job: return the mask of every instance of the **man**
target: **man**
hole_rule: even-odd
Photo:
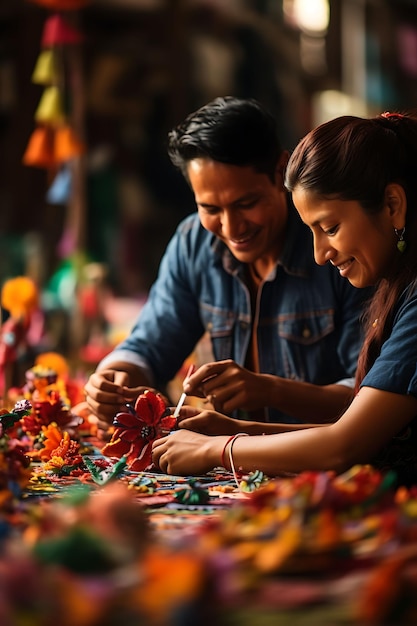
[[[289,154],[280,147],[273,118],[254,100],[221,97],[197,110],[170,132],[168,150],[172,163],[181,170],[193,191],[198,212],[189,216],[179,225],[164,254],[157,279],[150,291],[148,300],[128,338],[102,361],[86,385],[87,401],[92,411],[101,419],[110,423],[117,412],[146,388],[163,389],[174,376],[205,332],[209,332],[215,362],[203,365],[185,381],[187,394],[205,395],[217,410],[235,416],[246,416],[266,421],[300,422],[324,422],[336,420],[352,399],[353,380],[361,340],[360,317],[363,302],[368,292],[352,288],[329,263],[321,267],[314,263],[311,232],[300,220],[283,185],[283,176]]]

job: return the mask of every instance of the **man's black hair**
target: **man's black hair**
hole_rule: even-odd
[[[197,158],[207,158],[218,162],[240,166],[253,166],[256,171],[264,173],[274,179],[275,168],[282,151],[274,118],[259,102],[253,99],[242,99],[230,96],[217,98],[186,117],[184,121],[170,131],[168,135],[168,154],[173,164],[180,169],[187,179],[187,166],[190,161]]]

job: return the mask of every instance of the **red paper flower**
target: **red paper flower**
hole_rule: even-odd
[[[127,468],[133,471],[142,471],[148,469],[152,463],[151,454],[153,441],[174,427],[176,423],[176,418],[165,415],[166,406],[161,396],[148,390],[137,398],[134,409],[129,412],[121,412],[117,414],[113,422],[115,429],[111,439],[101,450],[104,455],[120,458],[125,455],[127,462]]]

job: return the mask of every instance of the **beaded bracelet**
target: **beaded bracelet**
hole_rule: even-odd
[[[233,460],[233,454],[232,456],[233,446],[234,444],[237,439],[242,436],[249,436],[248,433],[238,433],[232,437],[230,442],[229,453],[229,459],[231,470],[233,474],[234,479],[238,488],[240,488],[240,484],[238,479]]]

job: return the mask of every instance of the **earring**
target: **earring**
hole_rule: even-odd
[[[401,254],[404,252],[407,246],[407,244],[404,240],[405,227],[401,228],[403,229],[394,229],[396,234],[398,238],[397,244],[397,248]]]

